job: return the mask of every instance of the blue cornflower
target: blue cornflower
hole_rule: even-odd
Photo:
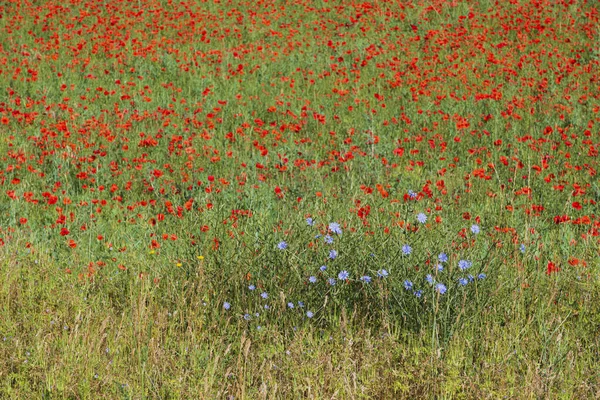
[[[404,254],[405,255],[410,255],[412,253],[412,249],[410,245],[406,244],[402,246],[402,251]]]
[[[315,239],[318,239],[322,237],[322,235],[321,234],[317,234],[315,237]]]
[[[310,218],[306,218],[306,222],[308,226],[313,226],[314,224],[314,223],[313,219],[309,217]]]
[[[480,232],[480,228],[479,226],[474,224],[474,225],[471,226],[471,232],[474,234],[479,234]]]
[[[261,296],[263,299],[267,299],[268,298],[268,294],[267,292],[263,292],[262,294],[261,292]]]
[[[469,282],[473,282],[475,278],[474,279],[473,275],[469,274],[467,277],[469,281]]]
[[[445,285],[441,283],[437,283],[435,287],[438,293],[443,295],[444,294],[446,293],[447,289]]]
[[[285,250],[288,246],[288,245],[285,241],[281,241],[278,245],[277,247],[281,250]]]
[[[360,278],[363,282],[368,284],[368,283],[372,282],[370,281],[372,280],[370,276],[366,276],[366,275]]]
[[[418,298],[420,298],[422,295],[422,290],[416,290],[414,293],[414,295]]]
[[[333,233],[340,235],[342,234],[342,231],[339,223],[333,222],[329,224],[328,229]]]
[[[467,260],[460,260],[458,264],[459,268],[463,271],[471,267],[473,263]]]
[[[432,275],[430,274],[429,273],[426,277],[426,281],[431,285],[433,285],[434,281],[434,279]]]
[[[413,287],[413,283],[411,281],[407,280],[404,281],[404,286],[406,290],[411,290]]]
[[[226,302],[223,303],[223,307],[225,310],[229,310],[231,306],[230,303]]]
[[[248,286],[248,289],[252,291],[254,291],[256,289],[255,285],[252,284]]]
[[[333,237],[329,236],[331,235],[326,235],[324,239],[324,241],[328,244],[332,244],[334,241]]]
[[[419,213],[417,216],[417,220],[422,224],[424,224],[427,220],[427,215],[423,213]]]
[[[338,252],[335,250],[330,250],[329,254],[329,258],[333,260],[334,259],[338,256]]]
[[[251,318],[250,314],[246,314],[248,313],[244,314],[244,319],[247,321],[251,319]]]
[[[438,264],[437,267],[438,272],[442,272],[444,269],[444,267],[440,264]]]
[[[298,307],[303,308],[304,306],[304,302],[300,301],[298,301]]]
[[[271,307],[267,304],[265,304],[264,307],[265,310],[269,310],[270,308]]]
[[[349,278],[349,274],[346,270],[342,270],[338,275],[338,279],[343,281]]]
[[[417,197],[417,193],[413,192],[415,191],[410,190],[409,189],[408,194],[411,199],[415,199]]]
[[[462,277],[458,279],[458,283],[462,286],[466,286],[469,283],[467,279],[463,277]]]
[[[388,276],[389,274],[387,270],[383,269],[382,269],[377,272],[379,278],[384,278]]]
[[[327,266],[326,265],[322,265],[320,268],[320,271],[323,272],[327,269]]]
[[[288,308],[292,309],[294,308],[294,304],[291,302],[290,302],[287,304]]]
[[[334,286],[336,284],[336,280],[333,278],[329,278],[328,280],[328,284],[332,286]]]
[[[524,252],[525,254],[526,248],[524,244],[521,244],[520,246],[520,250],[523,254]]]
[[[311,311],[307,311],[306,315],[308,318],[312,318],[314,315],[315,314]]]
[[[447,262],[448,261],[448,257],[446,253],[440,253],[438,257],[438,260],[443,263]]]
[[[309,280],[310,283],[315,283],[317,282],[317,278],[314,276],[310,276],[308,280]]]
[[[485,273],[481,273],[478,275],[478,279],[481,280],[485,279],[486,278],[486,274]]]

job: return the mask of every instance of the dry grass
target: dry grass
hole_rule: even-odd
[[[598,394],[598,337],[589,337],[590,324],[580,324],[570,316],[533,314],[524,323],[518,318],[499,323],[499,313],[490,311],[468,324],[444,346],[432,346],[426,335],[402,334],[390,329],[373,332],[351,317],[342,317],[339,325],[323,329],[307,325],[294,330],[283,330],[275,323],[259,331],[248,331],[242,321],[222,316],[215,318],[202,304],[202,298],[186,297],[184,306],[175,310],[165,309],[163,294],[153,285],[138,279],[132,282],[124,303],[117,307],[101,290],[93,294],[88,284],[78,284],[76,280],[49,278],[55,266],[39,258],[36,265],[30,257],[13,257],[17,248],[2,247],[0,299],[2,310],[0,390],[4,398],[200,398],[270,399],[281,398],[343,399],[432,398],[590,398]]]

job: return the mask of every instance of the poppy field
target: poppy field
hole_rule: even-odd
[[[183,398],[229,399],[306,398],[592,398],[600,393],[600,4],[591,0],[393,0],[345,1],[322,0],[260,1],[192,0],[8,0],[0,3],[0,388],[1,398]]]

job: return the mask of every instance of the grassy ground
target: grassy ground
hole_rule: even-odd
[[[0,5],[0,396],[10,398],[592,398],[600,393],[600,237],[598,165],[600,108],[598,10],[591,2],[379,1],[357,3],[321,1],[267,2],[73,1],[67,3],[12,1]]]
[[[1,350],[3,396],[14,398],[37,396],[75,398],[296,398],[403,398],[428,397],[451,398],[538,398],[542,397],[589,398],[596,395],[598,386],[598,286],[576,288],[586,299],[584,304],[570,303],[556,284],[531,286],[527,294],[517,290],[519,276],[508,277],[485,309],[476,315],[464,315],[456,334],[442,342],[432,337],[431,326],[415,333],[397,329],[391,320],[375,331],[368,321],[349,311],[343,311],[327,329],[305,322],[284,330],[276,318],[259,330],[249,328],[247,323],[238,317],[219,315],[213,304],[205,305],[201,281],[198,275],[177,287],[162,288],[144,280],[132,279],[130,285],[120,290],[73,284],[69,279],[56,279],[56,265],[41,258],[36,260],[5,246],[2,253],[2,302],[3,340]]]

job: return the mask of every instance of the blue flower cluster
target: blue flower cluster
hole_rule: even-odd
[[[429,271],[424,271],[420,278],[401,276],[390,272],[390,267],[375,269],[370,273],[362,273],[348,269],[331,267],[351,257],[342,249],[342,254],[332,247],[342,236],[342,225],[336,222],[320,225],[320,233],[315,236],[317,240],[321,239],[326,246],[323,258],[332,264],[328,265],[323,264],[315,272],[305,274],[304,281],[307,304],[322,304],[322,299],[316,298],[326,293],[337,295],[348,288],[360,285],[366,293],[374,293],[384,285],[397,292],[394,285],[399,285],[422,304],[432,304],[430,295],[440,300],[449,291],[464,289],[472,283],[486,279],[487,275],[481,271],[477,274],[473,273],[473,261],[453,254],[452,258],[444,252],[439,253],[433,260],[428,259],[427,264],[433,261]],[[303,301],[287,301],[281,305],[291,313],[298,313],[304,318],[311,319],[320,313],[309,309]],[[266,303],[270,298],[261,283],[247,283],[248,293],[257,293],[258,305],[265,310],[270,310],[270,306]],[[400,245],[402,258],[398,261],[406,265],[415,263],[415,271],[420,270],[418,254],[413,256],[413,247],[408,242]],[[238,315],[246,322],[259,317],[259,313],[242,312]],[[429,217],[424,213],[417,213],[416,220],[421,224],[425,224]],[[277,249],[284,251],[288,249],[288,242],[281,240],[276,245]],[[472,234],[477,235],[482,231],[478,224],[470,227]],[[221,305],[226,312],[234,307],[230,302],[226,301]],[[377,259],[375,253],[369,253],[365,261],[370,263]],[[311,218],[306,218],[306,223],[310,228],[319,225]],[[523,253],[526,247],[521,243],[520,249]],[[463,276],[455,276],[456,272]]]

